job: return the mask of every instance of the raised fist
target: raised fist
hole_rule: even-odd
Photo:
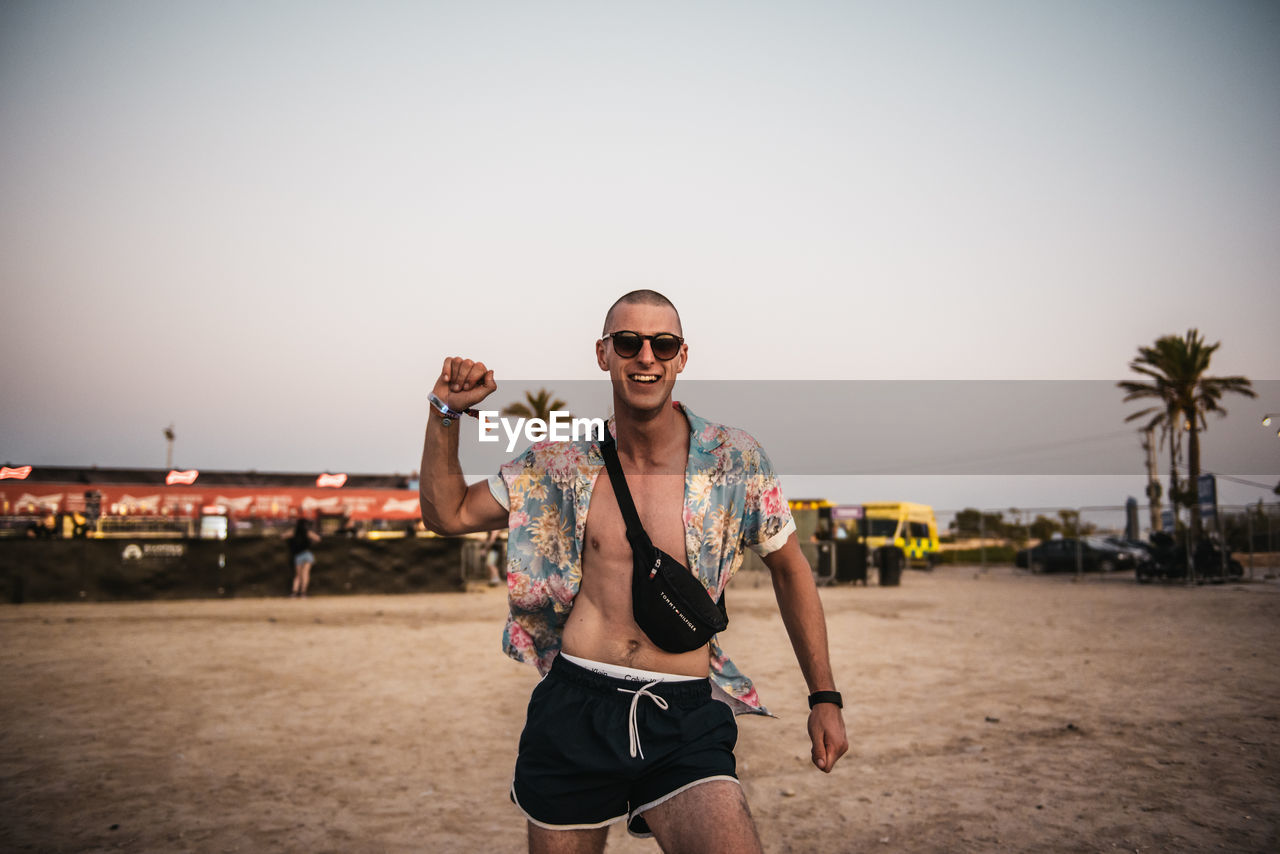
[[[432,392],[450,405],[453,409],[462,410],[473,407],[498,389],[492,371],[486,368],[485,363],[459,357],[448,357],[444,361],[441,373],[438,377]]]

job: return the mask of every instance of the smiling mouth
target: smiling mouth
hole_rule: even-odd
[[[630,374],[629,377],[632,381],[644,384],[653,384],[659,381],[658,375],[650,374]]]

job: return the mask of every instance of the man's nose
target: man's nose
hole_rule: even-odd
[[[642,339],[641,348],[636,357],[643,363],[650,364],[657,362],[652,349],[650,339]]]

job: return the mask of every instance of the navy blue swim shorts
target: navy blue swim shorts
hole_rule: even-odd
[[[737,781],[733,751],[738,735],[732,709],[712,697],[709,680],[659,681],[603,675],[576,664],[560,655],[531,695],[510,797],[533,824],[555,830],[596,828],[627,818],[632,835],[652,836],[642,814],[694,785],[720,779]]]

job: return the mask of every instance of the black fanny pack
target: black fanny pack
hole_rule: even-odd
[[[633,552],[632,600],[634,620],[655,645],[667,652],[684,653],[705,646],[713,636],[727,627],[728,619],[723,593],[718,601],[712,600],[700,581],[680,561],[655,547],[642,526],[619,461],[613,436],[606,436],[601,448],[609,476],[627,528],[627,537]]]

